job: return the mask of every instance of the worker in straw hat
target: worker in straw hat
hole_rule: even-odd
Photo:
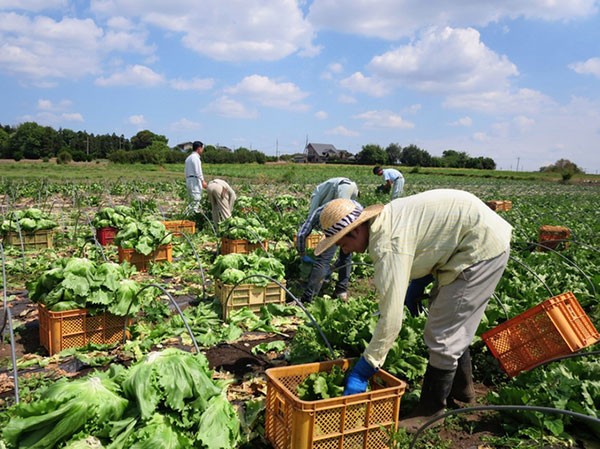
[[[374,264],[374,282],[381,297],[379,303],[380,317],[367,348],[347,377],[344,394],[355,394],[365,391],[369,379],[383,364],[389,351],[401,329],[406,291],[410,280],[432,274],[436,284],[431,296],[424,337],[429,353],[428,365],[424,376],[419,404],[411,414],[399,422],[407,431],[415,431],[426,421],[444,413],[448,399],[471,403],[475,397],[469,348],[488,302],[505,269],[509,255],[512,226],[471,193],[458,190],[438,189],[396,199],[385,205],[373,205],[365,208],[350,200],[333,200],[324,207],[320,219],[325,236],[314,251],[317,255],[336,243],[344,252],[368,252]]]

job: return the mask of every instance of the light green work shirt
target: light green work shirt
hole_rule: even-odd
[[[380,296],[379,308],[380,316],[371,340],[363,355],[373,367],[381,367],[401,329],[406,291],[410,280],[432,273],[440,287],[453,282],[463,270],[479,262],[497,257],[510,247],[512,226],[473,194],[461,190],[438,189],[394,200],[387,204],[379,215],[371,220],[369,230],[369,254],[374,264],[374,281]]]

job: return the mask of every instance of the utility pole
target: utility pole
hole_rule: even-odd
[[[518,173],[519,169],[519,165],[520,157],[517,157],[517,163],[516,170]]]

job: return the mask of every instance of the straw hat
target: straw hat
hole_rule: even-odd
[[[364,208],[358,203],[349,199],[334,199],[326,204],[321,213],[320,218],[321,227],[325,235],[325,239],[321,240],[315,249],[314,254],[318,256],[333,245],[354,228],[368,220],[378,215],[384,207],[381,203]]]

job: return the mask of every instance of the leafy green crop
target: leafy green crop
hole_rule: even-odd
[[[248,276],[258,274],[266,276],[278,281],[283,280],[285,275],[285,267],[279,260],[273,257],[264,257],[255,252],[248,254],[231,253],[226,255],[219,255],[215,260],[210,272],[213,277],[220,280],[225,284],[232,285],[236,284]],[[256,276],[248,279],[246,283],[261,285],[269,284],[269,280],[261,276]]]
[[[61,311],[87,308],[90,314],[102,313],[107,311],[115,315],[124,316],[131,303],[130,314],[136,314],[139,309],[140,299],[137,294],[141,287],[136,281],[129,279],[132,272],[124,265],[108,262],[97,264],[89,259],[73,257],[60,259],[52,263],[49,269],[43,273],[36,279],[27,283],[30,299],[35,302],[43,304],[51,311]]]
[[[239,240],[245,240],[251,243],[261,243],[269,238],[269,231],[259,220],[253,217],[241,218],[243,217],[231,217],[219,223],[219,230],[222,236],[230,239]]]
[[[4,232],[18,232],[19,228],[23,232],[29,233],[41,230],[49,230],[57,227],[58,223],[47,214],[37,208],[31,208],[24,210],[17,210],[10,213],[2,222],[0,229]]]
[[[310,374],[298,385],[297,390],[298,396],[301,400],[310,401],[333,398],[341,396],[343,392],[345,375],[344,371],[335,364],[329,372],[324,371]]]
[[[162,221],[149,218],[143,218],[138,221],[127,221],[115,236],[114,243],[125,249],[133,249],[137,252],[146,256],[150,254],[160,246],[169,244],[172,240],[172,235],[168,233],[164,224]]]

